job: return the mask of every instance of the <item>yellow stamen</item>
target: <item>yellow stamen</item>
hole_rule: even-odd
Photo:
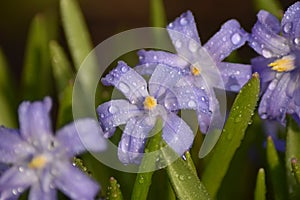
[[[143,105],[144,103],[144,108],[148,110],[152,110],[157,104],[157,102],[155,98],[151,96],[147,96],[145,99]]]
[[[192,66],[191,69],[191,73],[195,76],[201,75],[200,74],[200,69],[194,66]]]
[[[29,168],[40,169],[44,167],[47,161],[46,157],[42,155],[37,155],[39,156],[34,157],[28,165]]]
[[[293,70],[295,68],[294,63],[295,57],[290,55],[289,56],[285,56],[281,58],[276,60],[268,65],[268,66],[272,68],[272,70],[274,70],[278,72],[285,72]]]

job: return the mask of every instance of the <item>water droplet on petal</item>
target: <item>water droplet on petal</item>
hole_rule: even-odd
[[[18,193],[17,189],[12,189],[13,196],[14,195],[18,195]]]
[[[221,39],[225,42],[226,42],[227,38],[225,36]]]
[[[121,69],[122,72],[124,73],[128,71],[129,69],[129,67],[125,66],[124,65]],[[142,57],[144,56],[139,56]]]
[[[194,100],[190,100],[188,103],[188,107],[193,108],[197,107],[196,106],[196,102]]]
[[[152,57],[154,58],[152,59],[157,60],[157,56],[156,55]]]
[[[174,27],[173,26],[173,23],[171,23],[167,26],[170,28]]]
[[[196,52],[198,48],[198,45],[196,41],[192,40],[191,40],[189,44],[189,50],[192,52]]]
[[[123,82],[120,82],[118,86],[120,90],[124,93],[128,93],[129,91],[129,86]]]
[[[268,114],[264,113],[260,115],[262,119],[267,119],[267,115]]]
[[[268,50],[266,49],[262,49],[262,54],[265,58],[269,58],[272,57],[272,53]]]
[[[100,118],[104,118],[105,116],[102,112],[100,115]]]
[[[297,46],[298,45],[300,44],[300,38],[298,37],[297,36],[294,40],[294,42]]]
[[[234,33],[236,34],[233,34],[231,38],[231,42],[235,45],[239,44],[241,40],[241,35],[238,33]]]
[[[111,105],[108,109],[108,111],[112,114],[116,113],[118,110],[119,109],[115,106]]]
[[[183,43],[179,40],[175,41],[175,47],[177,48],[181,48],[182,44]]]
[[[285,33],[289,33],[291,31],[292,27],[292,24],[293,23],[289,22],[287,23],[283,26],[283,30]]]
[[[24,167],[20,166],[18,168],[19,172],[23,172],[24,171]]]
[[[231,85],[230,88],[230,90],[234,91],[238,91],[240,88],[240,86],[238,85]]]
[[[274,81],[270,83],[268,87],[269,90],[274,90],[276,88],[277,82]]]
[[[184,26],[185,25],[188,23],[187,19],[184,17],[180,19],[180,24]]]

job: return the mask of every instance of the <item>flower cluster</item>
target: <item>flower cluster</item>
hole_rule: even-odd
[[[23,102],[19,108],[19,112],[20,130],[10,129],[11,128],[0,127],[0,162],[7,165],[0,179],[0,199],[17,199],[22,192],[30,188],[29,199],[56,199],[57,192],[57,188],[72,199],[84,199],[89,200],[93,199],[99,189],[98,184],[87,176],[79,169],[71,164],[74,156],[83,152],[87,149],[91,151],[103,151],[106,147],[106,142],[102,136],[102,131],[95,120],[89,119],[81,119],[58,130],[55,136],[52,133],[51,122],[49,114],[52,104],[51,99],[47,97],[42,101],[32,102]]]
[[[100,187],[97,183],[72,164],[72,159],[77,155],[86,151],[98,152],[106,150],[106,141],[103,137],[110,138],[115,132],[117,127],[124,127],[121,139],[118,145],[118,156],[120,161],[125,164],[139,164],[143,156],[147,139],[152,136],[151,132],[159,120],[163,121],[161,129],[162,139],[180,156],[190,149],[194,141],[195,133],[189,125],[180,116],[183,110],[193,110],[197,115],[198,125],[201,133],[208,133],[213,121],[221,115],[220,104],[214,91],[215,87],[226,91],[238,92],[249,80],[253,72],[259,72],[262,87],[261,98],[258,111],[262,119],[275,120],[285,125],[286,119],[286,114],[292,115],[300,124],[300,1],[288,8],[280,22],[272,14],[262,10],[257,15],[258,20],[254,25],[251,33],[247,33],[236,20],[232,19],[224,23],[218,32],[203,45],[201,44],[194,17],[190,11],[184,13],[166,26],[169,36],[175,48],[175,53],[153,50],[138,50],[139,62],[132,68],[122,61],[101,80],[104,85],[116,87],[127,99],[114,99],[97,106],[98,121],[91,119],[80,119],[59,129],[54,136],[51,126],[50,113],[52,105],[52,100],[48,96],[41,101],[29,102],[25,101],[21,103],[18,110],[20,126],[19,130],[0,126],[0,199],[17,199],[25,190],[29,189],[29,199],[56,199],[57,189],[72,199],[82,199],[90,200],[95,197]],[[252,59],[251,64],[232,63],[224,61],[232,52],[248,43],[260,56]]]

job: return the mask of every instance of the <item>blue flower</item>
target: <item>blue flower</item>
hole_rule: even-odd
[[[48,199],[56,199],[56,189],[58,189],[73,199],[84,199],[89,200],[93,199],[99,189],[99,187],[96,182],[92,180],[77,168],[73,166],[71,160],[75,155],[83,152],[87,149],[93,151],[100,151],[106,149],[106,143],[102,136],[102,131],[95,120],[89,119],[85,119],[79,120],[74,123],[67,125],[58,131],[55,136],[52,133],[51,122],[49,114],[52,104],[50,97],[46,97],[43,101],[20,103],[19,112],[20,130],[6,128],[0,126],[0,162],[11,165],[11,167],[4,172],[0,178],[0,199],[5,199],[16,198],[25,190],[30,187],[29,200]]]
[[[116,127],[121,125],[126,124],[118,149],[118,157],[123,164],[134,163],[139,164],[143,155],[146,140],[156,123],[158,117],[163,120],[162,136],[168,145],[174,149],[180,156],[191,147],[194,137],[193,131],[187,124],[170,109],[170,107],[182,107],[189,109],[195,109],[199,107],[208,112],[208,103],[201,101],[201,95],[204,95],[202,91],[195,93],[188,86],[184,87],[175,87],[182,78],[181,72],[161,64],[157,65],[150,78],[147,87],[147,83],[143,77],[125,63],[120,61],[117,67],[102,79],[103,84],[108,85],[112,85],[122,92],[128,100],[123,99],[111,100],[100,105],[97,109],[99,120],[106,137],[110,137],[114,134]]]
[[[286,114],[290,114],[299,119],[300,115],[300,2],[297,2],[287,9],[280,24],[276,17],[264,10],[260,11],[257,16],[258,20],[252,29],[252,33],[249,39],[249,44],[255,51],[261,55],[251,60],[254,72],[255,71],[260,74],[263,91],[261,100],[258,111],[262,119],[276,120],[280,122],[284,125],[286,120],[285,118]]]
[[[232,91],[238,91],[249,79],[252,73],[250,65],[225,62],[221,62],[225,58],[234,50],[242,46],[248,38],[248,34],[242,29],[236,20],[229,20],[222,26],[221,30],[214,35],[206,44],[202,46],[199,38],[195,22],[192,14],[189,10],[167,26],[169,35],[176,50],[177,54],[161,51],[148,51],[142,50],[138,52],[140,60],[140,64],[136,70],[142,74],[151,74],[155,68],[155,64],[159,63],[167,65],[174,68],[180,68],[184,73],[186,80],[196,88],[195,90],[201,89],[206,93],[205,97],[209,102],[210,111],[217,113],[219,108],[219,104],[215,96],[214,92],[211,88],[216,87]],[[198,119],[200,128],[203,133],[207,132],[210,120],[209,116],[202,118],[203,114],[198,109]],[[217,76],[221,77],[221,79],[215,78]]]

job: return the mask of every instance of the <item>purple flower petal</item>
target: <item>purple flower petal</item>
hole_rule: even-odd
[[[84,199],[88,200],[93,199],[97,193],[99,189],[99,187],[96,182],[91,179],[77,168],[66,162],[56,162],[55,165],[56,169],[58,173],[56,178],[54,181],[55,186],[65,194],[69,197],[73,199]]]
[[[40,184],[38,183],[32,185],[29,194],[29,200],[42,200],[40,199],[47,200],[56,200],[57,198],[57,193],[55,189],[54,188],[50,188],[50,185],[49,187],[47,191],[46,191],[42,189]]]
[[[192,131],[188,125],[180,118],[176,115],[172,113],[169,113],[166,120],[163,128],[163,132],[162,136],[163,138],[166,142],[177,154],[181,156],[185,151],[189,150],[192,144],[194,139],[194,135]]]
[[[241,28],[239,23],[235,20],[230,20],[223,24],[221,28],[204,46],[204,47],[209,53],[215,62],[220,62],[226,57],[234,50],[240,47],[245,44],[245,43],[248,38],[248,33],[247,33]]]
[[[13,166],[5,171],[3,175],[0,178],[0,193],[3,191],[10,190],[10,191],[14,190],[14,193],[17,194],[22,192],[30,186],[38,181],[38,178],[36,174],[33,170],[27,168],[27,166]]]
[[[222,62],[219,64],[220,68],[219,66],[220,73],[224,82],[225,88],[228,91],[232,91],[237,92],[247,83],[251,76],[252,72],[251,65],[242,64],[232,63]]]
[[[152,74],[156,66],[152,64],[152,66],[150,63],[164,64],[169,66],[183,69],[189,66],[190,65],[187,61],[175,54],[167,52],[161,51],[155,51],[151,50],[149,51],[141,50],[138,52],[139,58],[139,62],[140,66],[137,66],[138,69],[142,67],[144,68],[151,68],[152,70]],[[149,73],[151,71],[148,69]],[[148,67],[147,65],[148,63]]]
[[[275,58],[273,58],[267,59],[261,56],[258,56],[258,57],[251,59],[251,63],[253,70],[253,72],[258,72],[260,77],[261,82],[268,82],[274,79],[276,75],[276,71],[272,70],[272,68],[268,67],[269,64],[275,60]]]
[[[279,121],[283,124],[285,123],[285,117],[291,98],[288,97],[285,92],[290,78],[290,73],[286,73],[281,75],[282,76],[278,79],[274,79],[269,85],[267,89],[262,98],[259,108],[259,113],[263,119],[275,119]]]
[[[177,18],[167,26],[168,31],[171,39],[178,53],[179,52],[180,52],[182,48],[188,49],[189,45],[189,41],[192,40],[196,42],[201,47],[201,43],[199,38],[197,29],[193,15],[190,11],[187,11]]]
[[[147,84],[143,77],[136,72],[135,70],[128,66],[125,62],[119,60],[118,65],[118,66],[102,79],[103,84],[108,85],[112,85],[114,86],[124,94],[130,102],[135,102],[140,101],[144,97],[148,95],[147,88]]]
[[[138,115],[144,114],[143,113],[143,111],[139,109],[136,105],[130,104],[127,100],[123,100],[122,99],[118,100],[112,100],[108,102],[106,102],[98,106],[97,111],[99,117],[99,121],[102,128],[104,132],[104,137],[108,137],[112,136],[115,130],[114,128],[120,125],[125,124],[126,124],[129,119]]]
[[[166,94],[165,101],[164,103],[166,108],[172,111],[180,110],[181,109],[192,109],[197,111],[197,114],[201,131],[205,134],[210,124],[212,115],[209,106],[209,98],[205,92],[205,91],[199,88],[195,87],[188,87],[184,86],[186,87],[179,87],[173,88],[172,93],[171,91]]]
[[[61,145],[61,148],[67,151],[69,157],[72,157],[83,152],[87,150],[96,152],[98,151],[102,151],[106,149],[106,142],[103,136],[103,132],[99,125],[95,120],[91,119],[83,119],[75,121],[75,122],[65,126],[57,132],[56,137],[59,142],[59,145]]]
[[[286,11],[282,19],[281,24],[283,36],[291,39],[292,40],[297,38],[300,37],[300,2],[296,2],[296,3],[290,6]]]
[[[40,148],[43,148],[48,145],[47,143],[52,135],[51,123],[49,114],[52,104],[51,100],[49,97],[45,97],[43,101],[37,101],[32,103],[30,102],[22,102],[19,108],[19,112],[20,130],[21,135],[24,139],[33,144],[38,144]]]
[[[182,78],[181,71],[180,73],[179,69],[172,68],[162,64],[158,64],[149,81],[149,91],[150,95],[156,98],[160,97],[160,96],[166,92],[166,90],[170,89],[176,85],[178,81]]]
[[[4,127],[0,127],[0,162],[7,163],[7,164],[14,163],[27,157],[30,153],[34,152],[34,149],[26,142],[22,140],[18,131],[13,129],[9,129]]]
[[[127,123],[120,142],[119,143],[118,156],[119,158],[122,163],[127,164],[132,163],[139,164],[142,158],[146,140],[149,133],[151,131],[155,124],[155,119],[154,119],[147,116],[146,117],[140,118],[139,119],[135,118],[131,118]]]
[[[249,39],[249,45],[258,53],[267,58],[278,56],[282,56],[287,54],[291,51],[288,45],[288,40],[278,34],[280,28],[278,20],[272,15],[266,11],[260,11],[257,15],[258,19],[256,23],[253,27],[252,30],[252,34],[250,38]]]

